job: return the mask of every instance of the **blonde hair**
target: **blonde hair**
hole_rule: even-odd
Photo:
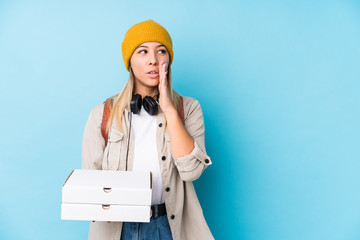
[[[126,108],[130,109],[130,103],[133,95],[135,80],[135,76],[130,65],[130,74],[129,78],[127,82],[121,91],[110,98],[113,98],[113,103],[112,108],[110,112],[109,120],[106,127],[106,130],[108,133],[114,118],[114,116],[118,127],[121,132],[123,132],[122,121],[124,116],[124,112]],[[180,95],[172,88],[171,65],[169,65],[168,72],[168,77],[167,77],[169,93],[170,93],[170,98],[173,104],[177,111],[178,111],[180,103]],[[164,116],[164,129],[166,129],[166,120]]]

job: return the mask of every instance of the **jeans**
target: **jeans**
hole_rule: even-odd
[[[172,240],[172,237],[170,228],[166,214],[157,218],[151,217],[149,223],[135,222],[123,222],[122,232],[120,240]]]

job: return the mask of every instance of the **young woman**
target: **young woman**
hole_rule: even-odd
[[[122,51],[125,67],[130,73],[129,79],[121,92],[92,109],[84,130],[82,154],[82,165],[84,169],[94,169],[130,171],[147,170],[152,172],[153,179],[152,216],[149,223],[117,222],[90,222],[89,239],[109,240],[146,239],[203,240],[214,239],[205,220],[192,182],[200,177],[205,168],[213,163],[205,151],[205,133],[203,115],[199,102],[191,97],[182,97],[172,89],[171,68],[173,57],[172,40],[166,29],[152,20],[147,20],[136,24],[127,31],[122,46]],[[107,123],[104,130],[104,116],[108,116]]]

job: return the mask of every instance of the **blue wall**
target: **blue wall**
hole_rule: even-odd
[[[120,90],[129,76],[122,62],[121,45],[126,30],[135,23],[151,18],[163,25],[172,36],[174,45],[173,77],[175,89],[182,94],[197,98],[202,105],[205,117],[207,151],[214,162],[195,183],[196,189],[208,223],[216,239],[267,240],[360,240],[360,123],[360,3],[355,1],[144,1],[29,1],[4,1],[0,2],[0,161],[1,192],[0,203],[0,239],[87,239],[88,222],[60,220],[61,186],[72,169],[81,168],[81,146],[83,129],[91,108]]]

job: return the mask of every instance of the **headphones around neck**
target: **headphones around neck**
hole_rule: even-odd
[[[144,97],[143,101],[142,98],[140,94],[135,94],[137,95],[133,95],[130,104],[130,108],[132,113],[137,114],[140,112],[142,104],[144,107],[145,111],[149,113],[149,115],[153,116],[157,114],[158,112],[158,105],[157,101],[155,101],[153,97],[149,96]],[[159,96],[160,95],[157,95],[157,99]]]

